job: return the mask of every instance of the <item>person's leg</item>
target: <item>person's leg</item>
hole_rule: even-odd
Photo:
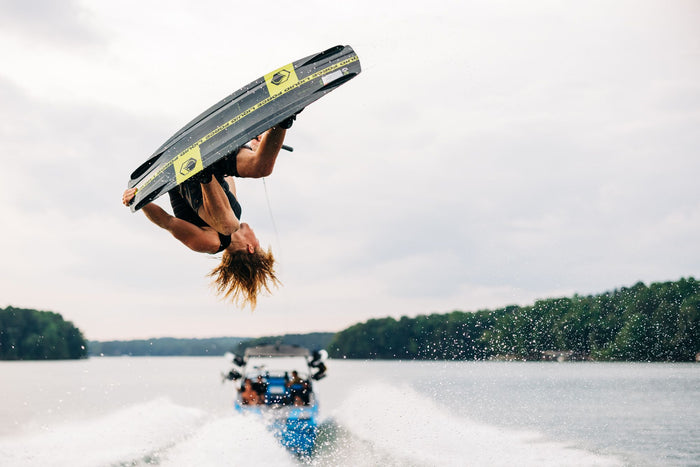
[[[169,191],[168,193],[172,210],[175,217],[189,222],[197,226],[203,226],[204,222],[192,208],[188,201],[182,196],[181,191],[182,193],[181,187],[176,187],[178,188]],[[201,193],[198,195],[201,200]]]

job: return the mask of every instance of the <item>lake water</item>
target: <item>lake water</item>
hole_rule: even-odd
[[[371,362],[330,360],[328,377],[314,385],[321,404],[322,423],[316,455],[304,463],[317,466],[440,466],[684,465],[700,465],[700,364],[452,362]],[[258,419],[233,412],[233,383],[222,384],[220,374],[231,367],[223,357],[185,358],[101,358],[62,362],[0,362],[0,466],[136,466],[299,465],[303,463],[287,453]]]

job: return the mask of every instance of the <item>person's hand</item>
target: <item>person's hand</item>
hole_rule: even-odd
[[[135,188],[130,188],[126,190],[125,191],[122,197],[122,202],[125,206],[129,206],[131,203],[136,193],[137,189]]]

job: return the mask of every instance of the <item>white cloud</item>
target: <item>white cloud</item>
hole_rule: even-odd
[[[637,281],[672,280],[699,273],[700,257],[695,238],[700,226],[697,183],[700,111],[699,9],[694,2],[595,2],[586,4],[445,2],[440,8],[411,2],[397,6],[367,1],[299,9],[282,2],[267,3],[264,26],[258,10],[244,11],[231,2],[199,1],[46,4],[45,14],[31,15],[16,2],[1,2],[0,140],[3,150],[0,189],[4,226],[0,244],[0,304],[57,310],[95,339],[177,335],[255,335],[338,329],[370,317],[498,307],[558,294],[595,293]],[[181,125],[230,92],[275,67],[337,43],[354,45],[363,63],[363,74],[303,112],[287,138],[296,152],[282,154],[265,190],[260,181],[241,180],[238,187],[245,219],[255,227],[263,244],[273,244],[284,286],[251,313],[220,303],[207,288],[206,274],[216,260],[191,253],[139,214],[133,216],[118,202],[130,172]],[[278,233],[269,218],[268,196]]]

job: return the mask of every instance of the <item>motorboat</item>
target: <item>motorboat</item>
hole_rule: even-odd
[[[263,417],[268,427],[288,450],[299,456],[307,457],[312,454],[315,444],[318,426],[318,401],[312,383],[326,376],[326,367],[324,361],[327,357],[326,351],[311,351],[304,347],[289,345],[262,345],[247,348],[243,356],[233,356],[233,363],[237,366],[224,376],[228,380],[236,381],[238,388],[234,404],[235,410],[242,413],[258,414]]]

